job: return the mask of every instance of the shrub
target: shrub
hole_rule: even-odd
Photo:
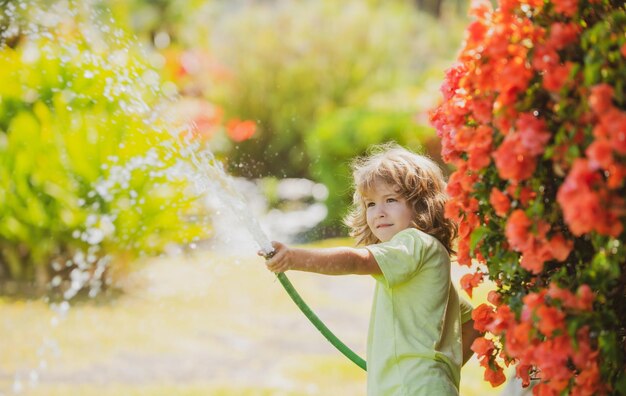
[[[339,108],[366,106],[374,94],[391,91],[401,83],[407,84],[408,73],[423,70],[432,58],[415,60],[416,52],[428,39],[418,24],[433,25],[428,18],[420,15],[407,3],[394,1],[376,4],[358,1],[341,2],[323,1],[278,1],[270,2],[245,3],[245,6],[211,7],[198,15],[203,15],[202,24],[209,18],[215,22],[208,28],[211,42],[210,52],[228,71],[222,80],[215,82],[205,93],[211,100],[223,107],[227,116],[257,121],[258,133],[249,141],[236,145],[229,154],[230,169],[233,173],[245,176],[310,177],[309,165],[313,159],[305,146],[306,136],[319,118],[324,117]],[[429,48],[434,58],[437,49]]]
[[[494,11],[488,2],[476,3],[458,64],[449,70],[442,88],[444,103],[432,112],[432,120],[442,140],[444,159],[457,167],[450,179],[448,190],[452,198],[446,214],[460,222],[459,263],[472,266],[472,259],[487,266],[488,273],[481,269],[463,278],[462,285],[469,293],[487,274],[498,287],[488,295],[490,303],[477,307],[473,315],[476,329],[492,334],[477,340],[473,346],[485,368],[485,378],[495,385],[504,381],[503,371],[496,358],[502,355],[505,364],[517,363],[516,373],[527,386],[532,376],[539,378],[534,394],[626,394],[626,260],[625,235],[626,116],[626,8],[622,0],[501,0]]]
[[[173,171],[187,160],[176,152],[177,137],[167,132],[167,123],[161,118],[150,119],[150,107],[159,103],[159,75],[147,65],[145,58],[127,43],[122,41],[125,33],[110,25],[112,37],[118,37],[113,46],[91,26],[77,20],[63,20],[46,32],[18,34],[13,46],[0,43],[0,202],[0,279],[33,281],[38,274],[40,283],[46,281],[52,272],[62,272],[75,267],[92,270],[98,260],[107,255],[113,258],[113,267],[141,254],[158,254],[169,244],[186,243],[207,233],[208,229],[201,221],[189,221],[200,214],[198,203],[187,193],[188,181]]]

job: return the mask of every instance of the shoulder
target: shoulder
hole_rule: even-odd
[[[423,248],[428,250],[433,249],[438,250],[442,249],[445,251],[447,251],[441,242],[436,238],[418,229],[414,228],[408,228],[401,231],[394,236],[391,240],[399,242],[410,242],[418,244]]]

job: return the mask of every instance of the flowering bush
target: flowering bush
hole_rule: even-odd
[[[516,373],[526,386],[536,377],[535,395],[626,394],[626,252],[625,243],[626,107],[626,8],[622,0],[500,0],[495,10],[487,0],[474,3],[471,11],[475,19],[467,28],[465,42],[456,65],[448,70],[442,87],[443,103],[431,112],[431,120],[441,138],[443,159],[457,167],[449,179],[447,216],[459,220],[458,263],[465,265],[484,264],[473,274],[466,275],[460,283],[468,293],[487,276],[498,286],[473,313],[476,329],[487,333],[472,345],[485,369],[485,378],[495,386],[505,381],[502,364],[516,363]]]

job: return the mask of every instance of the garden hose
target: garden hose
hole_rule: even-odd
[[[284,273],[278,273],[277,277],[286,291],[297,306],[310,321],[330,343],[349,359],[364,370],[366,370],[366,363],[364,359],[359,356],[347,346],[338,338],[331,331],[316,315],[304,301],[295,289],[287,277]]]
[[[358,355],[347,346],[336,336],[332,332],[316,315],[304,301],[287,277],[284,273],[278,273],[277,277],[280,282],[290,297],[302,312],[326,339],[345,356],[358,366],[364,370],[366,370],[366,361]],[[273,251],[265,256],[267,260],[273,256]]]

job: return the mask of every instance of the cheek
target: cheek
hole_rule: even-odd
[[[369,209],[366,213],[366,221],[368,225],[372,223],[371,222],[373,218],[372,212]]]
[[[404,210],[404,216],[410,222],[411,222],[416,218],[415,213],[411,207],[407,205]]]

